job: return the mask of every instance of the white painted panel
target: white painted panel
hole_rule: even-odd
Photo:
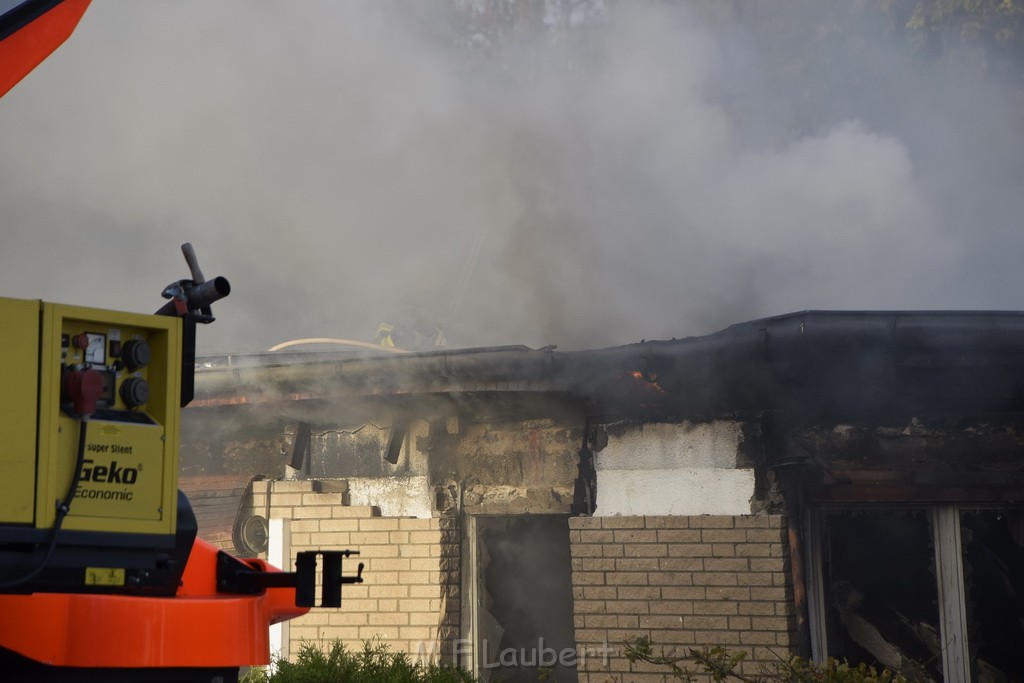
[[[709,423],[653,423],[643,424],[622,433],[610,431],[607,444],[595,457],[596,469],[633,470],[657,470],[681,468],[735,468],[742,436],[742,423],[733,421],[716,421]]]
[[[403,477],[348,478],[349,504],[355,506],[362,506],[366,505],[379,507],[383,517],[409,517],[430,518],[432,514],[430,490],[427,476]]]
[[[738,515],[751,513],[750,501],[754,493],[754,471],[750,469],[691,468],[636,470],[597,470],[597,508],[594,516],[633,515]]]

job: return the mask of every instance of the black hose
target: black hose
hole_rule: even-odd
[[[72,481],[62,501],[58,501],[57,506],[57,518],[55,522],[55,530],[60,528],[64,517],[69,513],[71,503],[76,493],[80,479],[85,457],[88,416],[82,416],[80,423],[79,442],[77,452],[76,462],[74,467]]]
[[[87,416],[83,416],[80,423],[79,441],[76,460],[71,483],[63,499],[56,502],[56,516],[46,554],[38,565],[26,575],[16,579],[0,582],[0,590],[12,588],[25,584],[38,576],[47,566],[55,551],[59,532],[65,518],[69,513],[71,503],[76,493],[80,478],[85,456],[87,428],[88,421]]]

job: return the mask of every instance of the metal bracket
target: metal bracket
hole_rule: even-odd
[[[222,551],[218,553],[216,564],[216,583],[218,592],[240,594],[259,594],[268,588],[291,587],[296,588],[296,606],[311,607],[316,605],[316,577],[317,555],[323,555],[321,607],[341,607],[341,585],[362,583],[363,562],[358,564],[356,576],[342,576],[342,559],[360,553],[351,550],[331,551],[301,551],[296,558],[296,572],[265,572],[242,560]]]
[[[362,583],[363,562],[358,564],[356,576],[342,576],[342,560],[353,555],[359,555],[358,551],[344,550],[342,551],[305,551],[298,553],[296,563],[298,582],[296,588],[296,605],[310,607],[315,606],[316,590],[315,582],[317,555],[323,555],[323,567],[321,607],[341,607],[341,585],[346,584]]]

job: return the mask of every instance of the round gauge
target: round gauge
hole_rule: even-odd
[[[85,362],[91,364],[96,364],[101,365],[105,364],[106,356],[105,352],[106,348],[106,335],[94,333],[87,333],[88,344],[85,350]]]

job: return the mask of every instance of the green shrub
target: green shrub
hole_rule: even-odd
[[[896,672],[889,669],[878,670],[865,664],[854,665],[832,658],[820,663],[793,656],[786,659],[780,657],[776,662],[763,664],[759,675],[744,675],[735,670],[747,653],[742,652],[734,653],[721,646],[699,649],[690,649],[685,655],[673,651],[656,653],[649,637],[643,636],[625,642],[625,656],[631,662],[641,661],[665,667],[670,671],[667,675],[681,681],[693,681],[697,676],[708,677],[719,683],[730,679],[750,683],[917,683],[929,680],[923,669],[919,671]],[[686,664],[695,665],[695,670],[687,668]]]
[[[476,679],[464,670],[449,665],[413,663],[405,652],[391,652],[387,645],[365,641],[360,652],[350,652],[340,641],[335,641],[328,652],[308,643],[302,646],[294,662],[281,659],[275,661],[275,671],[271,674],[265,669],[254,669],[241,679],[243,683],[476,683]]]
[[[656,653],[649,637],[643,636],[625,642],[625,657],[632,662],[641,661],[666,667],[666,676],[682,681],[710,678],[717,682],[733,680],[749,683],[916,683],[927,680],[927,676],[918,671],[898,672],[887,669],[878,670],[865,664],[853,665],[831,658],[821,664],[798,657],[780,658],[776,662],[763,664],[759,675],[744,675],[735,670],[745,657],[743,652],[731,652],[721,646],[690,650],[685,654],[663,651]],[[275,660],[275,670],[272,675],[265,669],[254,669],[241,679],[242,683],[478,683],[477,679],[462,669],[448,665],[414,663],[405,652],[391,652],[388,645],[366,640],[361,651],[351,653],[340,641],[335,641],[328,652],[308,643],[302,646],[294,662],[281,659]],[[538,680],[546,680],[545,672],[541,672]]]

